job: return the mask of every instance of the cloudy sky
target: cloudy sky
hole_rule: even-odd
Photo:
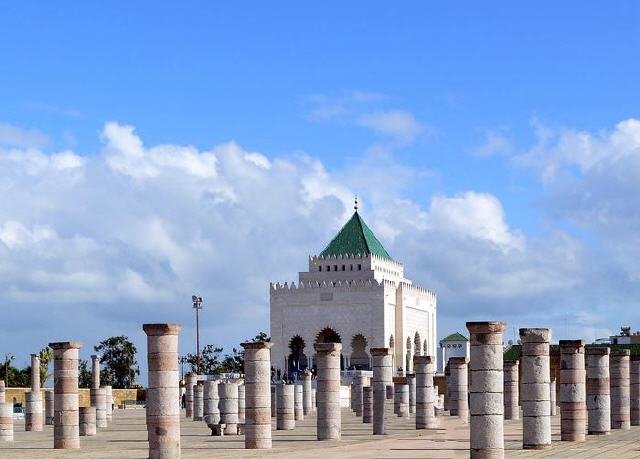
[[[195,338],[190,296],[203,295],[202,341],[230,347],[268,327],[269,281],[294,281],[310,255],[319,253],[352,212],[354,194],[361,198],[361,213],[394,258],[404,262],[408,277],[438,293],[439,336],[463,330],[465,320],[503,320],[509,323],[508,338],[521,326],[552,326],[556,338],[604,338],[626,323],[640,329],[640,94],[638,83],[640,55],[640,6],[633,2],[591,5],[580,2],[538,2],[530,7],[510,2],[469,2],[437,8],[422,2],[388,3],[331,1],[310,7],[295,3],[214,5],[210,2],[184,2],[170,6],[147,2],[100,5],[22,3],[0,7],[0,351],[14,353],[26,365],[28,354],[50,341],[77,339],[85,343],[84,357],[98,340],[124,332],[143,348],[142,322],[183,322],[182,352],[189,351]]]

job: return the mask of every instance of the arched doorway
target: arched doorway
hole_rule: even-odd
[[[308,365],[308,361],[306,355],[304,354],[305,342],[298,334],[291,339],[289,343],[289,347],[290,353],[288,359],[288,364],[287,366],[289,375],[296,373],[300,373],[306,369]]]
[[[342,343],[340,335],[336,331],[329,327],[327,327],[319,332],[316,338],[316,343]],[[344,358],[341,352],[340,357],[340,362],[341,370],[344,370]],[[314,354],[314,367],[317,360],[317,356],[318,355]]]
[[[351,344],[352,352],[350,358],[350,368],[354,368],[357,370],[370,370],[370,360],[369,356],[366,351],[367,341],[363,334],[358,334],[352,337]]]

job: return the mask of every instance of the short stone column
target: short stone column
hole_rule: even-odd
[[[146,407],[147,428],[149,445],[149,459],[179,459],[181,455],[180,434],[180,397],[178,347],[178,336],[182,326],[174,323],[161,323],[159,324],[144,324],[143,329],[147,336],[148,385]]]
[[[220,413],[218,405],[219,404],[218,389],[219,380],[210,380],[204,382],[204,391],[203,395],[204,399],[204,414],[203,419],[206,424],[210,427],[220,424]],[[247,364],[245,359],[245,361],[245,367]]]
[[[630,353],[629,349],[616,349],[611,352],[610,359],[610,380],[611,402],[611,429],[621,429],[625,430],[630,429]]]
[[[449,405],[450,415],[460,417],[463,422],[468,422],[469,413],[468,394],[468,360],[464,357],[452,357],[449,359],[450,377],[447,379],[449,391]]]
[[[0,442],[10,442],[14,440],[13,403],[0,403]],[[4,388],[4,381],[3,386]]]
[[[246,402],[245,393],[246,389],[244,380],[238,381],[238,420],[239,424],[245,424]]]
[[[373,388],[370,386],[364,386],[363,389],[363,396],[362,415],[363,423],[372,423],[373,417]]]
[[[399,417],[409,417],[409,388],[408,381],[406,377],[400,376],[402,377],[393,377],[394,387],[394,413]]]
[[[503,425],[504,415],[503,382],[503,332],[506,325],[504,322],[467,322],[466,326],[470,333],[470,370],[471,374],[470,401],[470,458],[504,458],[504,429]]]
[[[632,426],[640,425],[640,360],[633,359],[630,363],[630,422]]]
[[[25,393],[25,431],[43,431],[44,420],[43,415],[43,408],[40,381],[40,360],[38,354],[31,354],[31,390],[29,393]]]
[[[294,401],[294,387],[290,384],[281,383],[276,386],[277,398],[277,415],[276,426],[277,430],[292,430],[295,426]]]
[[[353,400],[353,409],[357,417],[361,417],[363,408],[362,409],[363,399],[363,391],[365,376],[358,372],[355,377],[353,388],[354,393]]]
[[[204,415],[204,388],[203,381],[199,381],[196,385],[193,386],[193,421],[203,421]]]
[[[303,413],[305,416],[310,414],[313,410],[312,397],[312,373],[307,368],[302,375],[303,399]]]
[[[416,410],[416,380],[415,367],[414,369],[414,373],[409,373],[406,375],[408,383],[409,399],[409,413],[415,414]]]
[[[550,374],[550,412],[551,416],[557,416],[557,391],[556,378],[554,374]]]
[[[385,393],[387,401],[388,400],[393,400],[394,396],[394,388],[393,384],[389,382],[387,382],[385,387],[386,391]],[[393,368],[392,370],[392,375],[393,373]]]
[[[218,385],[219,393],[220,424],[225,424],[224,435],[238,435],[238,384],[231,381],[223,381]]]
[[[79,407],[79,430],[80,436],[92,436],[96,435],[97,431],[96,424],[96,407],[92,406],[87,407]]]
[[[584,340],[560,340],[560,401],[561,423],[561,441],[584,441],[586,437],[586,425],[587,421],[586,408],[586,380],[584,350]]]
[[[294,386],[294,417],[295,421],[300,421],[304,420],[303,401],[303,387],[301,383],[295,383]]]
[[[372,387],[373,393],[373,435],[385,435],[385,401],[387,398],[387,389],[388,381],[392,379],[392,354],[390,348],[371,348],[370,352],[372,357],[373,373]]]
[[[194,407],[193,403],[194,399],[193,386],[197,385],[197,375],[194,373],[188,373],[185,377],[185,403],[186,415],[187,419],[193,419]]]
[[[427,429],[436,428],[438,423],[435,417],[434,398],[435,393],[433,380],[434,368],[432,356],[420,355],[416,355],[413,359],[415,373],[416,393],[416,429]]]
[[[45,390],[45,425],[54,425],[54,394],[53,390]]]
[[[107,410],[106,389],[103,387],[95,389],[93,387],[90,391],[90,402],[92,407],[93,405],[96,409],[96,424],[97,428],[105,428],[108,426],[107,419]]]
[[[338,440],[341,436],[341,422],[340,389],[341,380],[340,375],[340,353],[343,346],[339,343],[316,343],[314,346],[317,356],[317,366],[318,370],[317,385],[317,440]]]
[[[591,347],[586,350],[586,394],[588,417],[588,434],[593,435],[606,435],[610,433],[610,390],[609,367],[609,357],[610,349],[607,347]]]
[[[550,392],[550,374],[549,343],[551,336],[551,331],[547,328],[520,328],[519,334],[522,345],[521,352],[521,391],[520,396],[523,420],[523,449],[545,449],[551,446]]]
[[[277,417],[277,386],[274,384],[272,384],[270,389],[271,395],[271,416],[272,418]]]
[[[83,345],[78,342],[55,342],[48,345],[53,350],[54,362],[54,385],[55,397],[54,430],[54,449],[80,449],[79,430],[79,412],[78,369],[79,350]]]
[[[106,407],[106,415],[108,423],[112,422],[113,410],[114,405],[113,390],[111,385],[104,386],[105,391]]]
[[[504,420],[515,420],[519,419],[519,368],[519,360],[511,360],[509,361],[504,361]]]
[[[248,342],[241,345],[245,350],[244,364],[245,376],[245,396],[246,406],[244,435],[245,435],[245,449],[267,449],[272,447],[271,425],[270,376],[270,350],[274,343],[269,342]]]

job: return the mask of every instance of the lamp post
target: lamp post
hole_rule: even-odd
[[[181,368],[180,379],[181,383],[184,384],[184,364],[187,363],[188,360],[186,356],[181,356],[179,359],[179,363],[181,364]]]
[[[200,372],[200,356],[199,333],[199,312],[202,308],[203,298],[193,295],[192,298],[193,308],[196,313],[196,355],[196,373],[199,374]]]

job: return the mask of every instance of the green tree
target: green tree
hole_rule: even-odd
[[[243,373],[244,369],[244,350],[240,351],[234,347],[231,354],[226,355],[222,363],[222,372],[229,373]]]
[[[40,364],[40,383],[43,387],[45,383],[53,375],[49,371],[49,365],[53,358],[53,353],[51,347],[46,346],[39,352]]]
[[[78,384],[80,388],[92,388],[92,374],[87,360],[81,359],[79,362],[79,375]]]
[[[140,373],[136,358],[137,350],[134,344],[126,336],[122,335],[109,338],[104,340],[94,347],[95,351],[99,354],[103,369],[101,373],[101,381],[106,385],[110,385],[114,388],[127,388],[134,387],[136,378]]]
[[[200,354],[200,372],[203,374],[217,374],[221,373],[222,356],[223,348],[209,344],[203,348]],[[196,355],[190,353],[185,356],[192,372],[196,372],[197,360]]]
[[[267,334],[267,333],[261,331],[251,340],[254,342],[270,342],[270,338]]]
[[[20,369],[11,365],[5,365],[3,364],[0,368],[0,379],[6,381],[8,387],[29,387],[31,382],[30,378],[31,372],[31,367],[29,366],[23,369]]]

